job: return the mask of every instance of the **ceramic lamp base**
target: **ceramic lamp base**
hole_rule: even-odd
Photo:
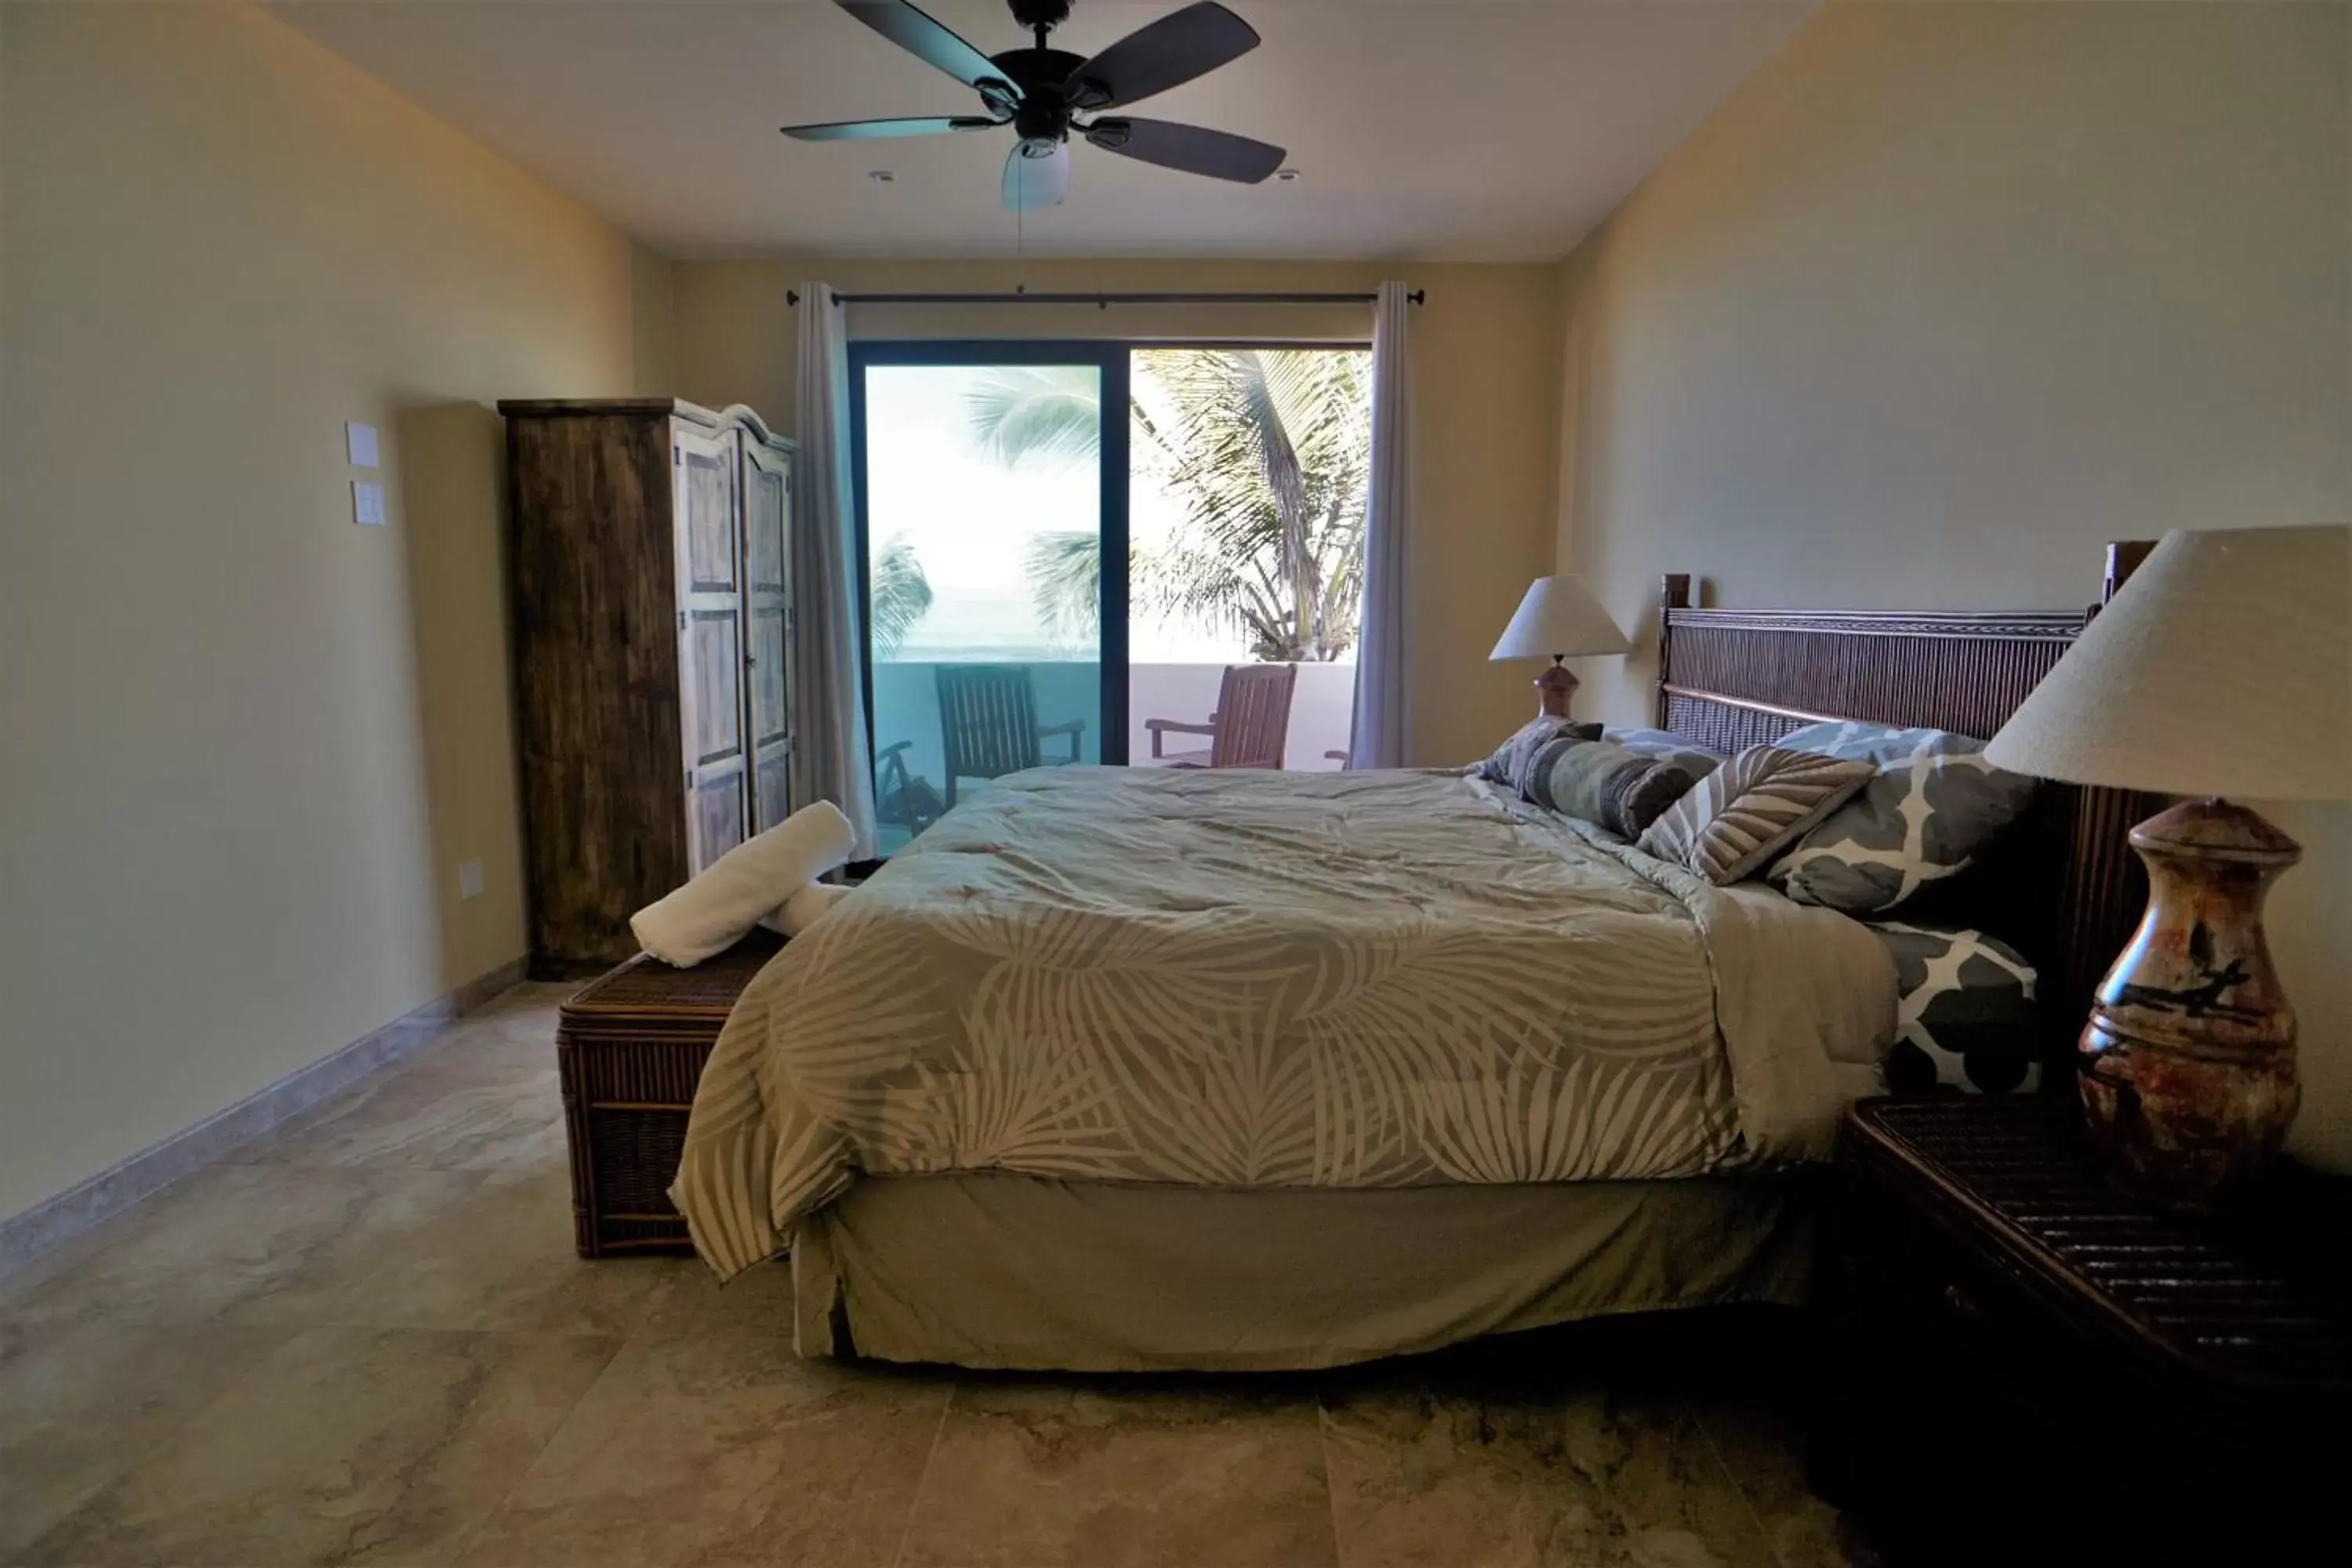
[[[1576,677],[1565,668],[1564,663],[1556,656],[1555,664],[1544,671],[1534,682],[1539,700],[1538,717],[1568,718],[1570,704],[1579,682]]]
[[[2294,1058],[2296,1020],[2281,990],[2264,937],[2261,908],[2271,881],[2300,858],[2299,846],[2255,813],[2218,800],[2179,805],[2132,828],[2130,841],[2147,867],[2150,901],[2136,936],[2103,981],[2080,1043],[2080,1087],[2086,1125],[2119,1180],[2134,1191],[2177,1208],[2199,1211],[2242,1206],[2254,1196],[2300,1103]]]

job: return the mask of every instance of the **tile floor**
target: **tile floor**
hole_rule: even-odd
[[[1595,1325],[1318,1376],[1133,1379],[1018,1377],[800,1362],[788,1348],[783,1269],[764,1269],[721,1291],[692,1259],[578,1260],[573,1255],[551,1033],[561,986],[513,990],[394,1070],[313,1111],[0,1283],[0,1563],[225,1568],[304,1564],[808,1564],[814,1568],[1185,1564],[1213,1568],[1844,1563],[1870,1559],[1850,1525],[1805,1492],[1781,1357],[1769,1351],[1664,1350],[1645,1325]]]

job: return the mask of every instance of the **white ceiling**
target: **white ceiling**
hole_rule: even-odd
[[[1029,254],[1544,260],[1563,255],[1818,8],[1819,0],[1229,0],[1265,40],[1236,63],[1148,101],[1141,110],[1282,143],[1302,178],[1244,187],[1160,170],[1081,145],[1067,204],[1024,222]],[[679,257],[771,252],[977,257],[1012,251],[1016,234],[995,193],[1011,132],[863,144],[802,144],[777,134],[782,123],[979,111],[974,96],[821,0],[299,0],[271,7],[294,26],[657,248]],[[1089,54],[1176,5],[1078,0],[1055,46]],[[1024,42],[1001,0],[927,0],[926,8],[989,53]]]

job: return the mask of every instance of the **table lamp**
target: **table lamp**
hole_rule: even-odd
[[[1490,655],[1490,661],[1551,657],[1553,663],[1535,682],[1539,697],[1539,716],[1565,718],[1578,681],[1562,662],[1566,657],[1626,653],[1632,645],[1592,594],[1575,577],[1563,574],[1536,578]]]
[[[2172,1206],[2194,1211],[2230,1207],[2254,1194],[2297,1109],[2296,1023],[2273,966],[2261,916],[2268,886],[2301,857],[2298,845],[2256,813],[2222,798],[2342,800],[2352,789],[2352,530],[2338,527],[2169,532],[1991,741],[1984,755],[2001,768],[2056,779],[2191,797],[2129,830],[2150,879],[2149,905],[2133,938],[2100,985],[2078,1048],[2079,1087],[2088,1131],[2125,1184]]]

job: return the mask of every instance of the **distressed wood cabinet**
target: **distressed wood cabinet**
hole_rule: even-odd
[[[506,401],[514,665],[533,972],[550,978],[604,969],[636,952],[627,917],[791,810],[791,446],[746,407],[713,412],[674,399]]]

